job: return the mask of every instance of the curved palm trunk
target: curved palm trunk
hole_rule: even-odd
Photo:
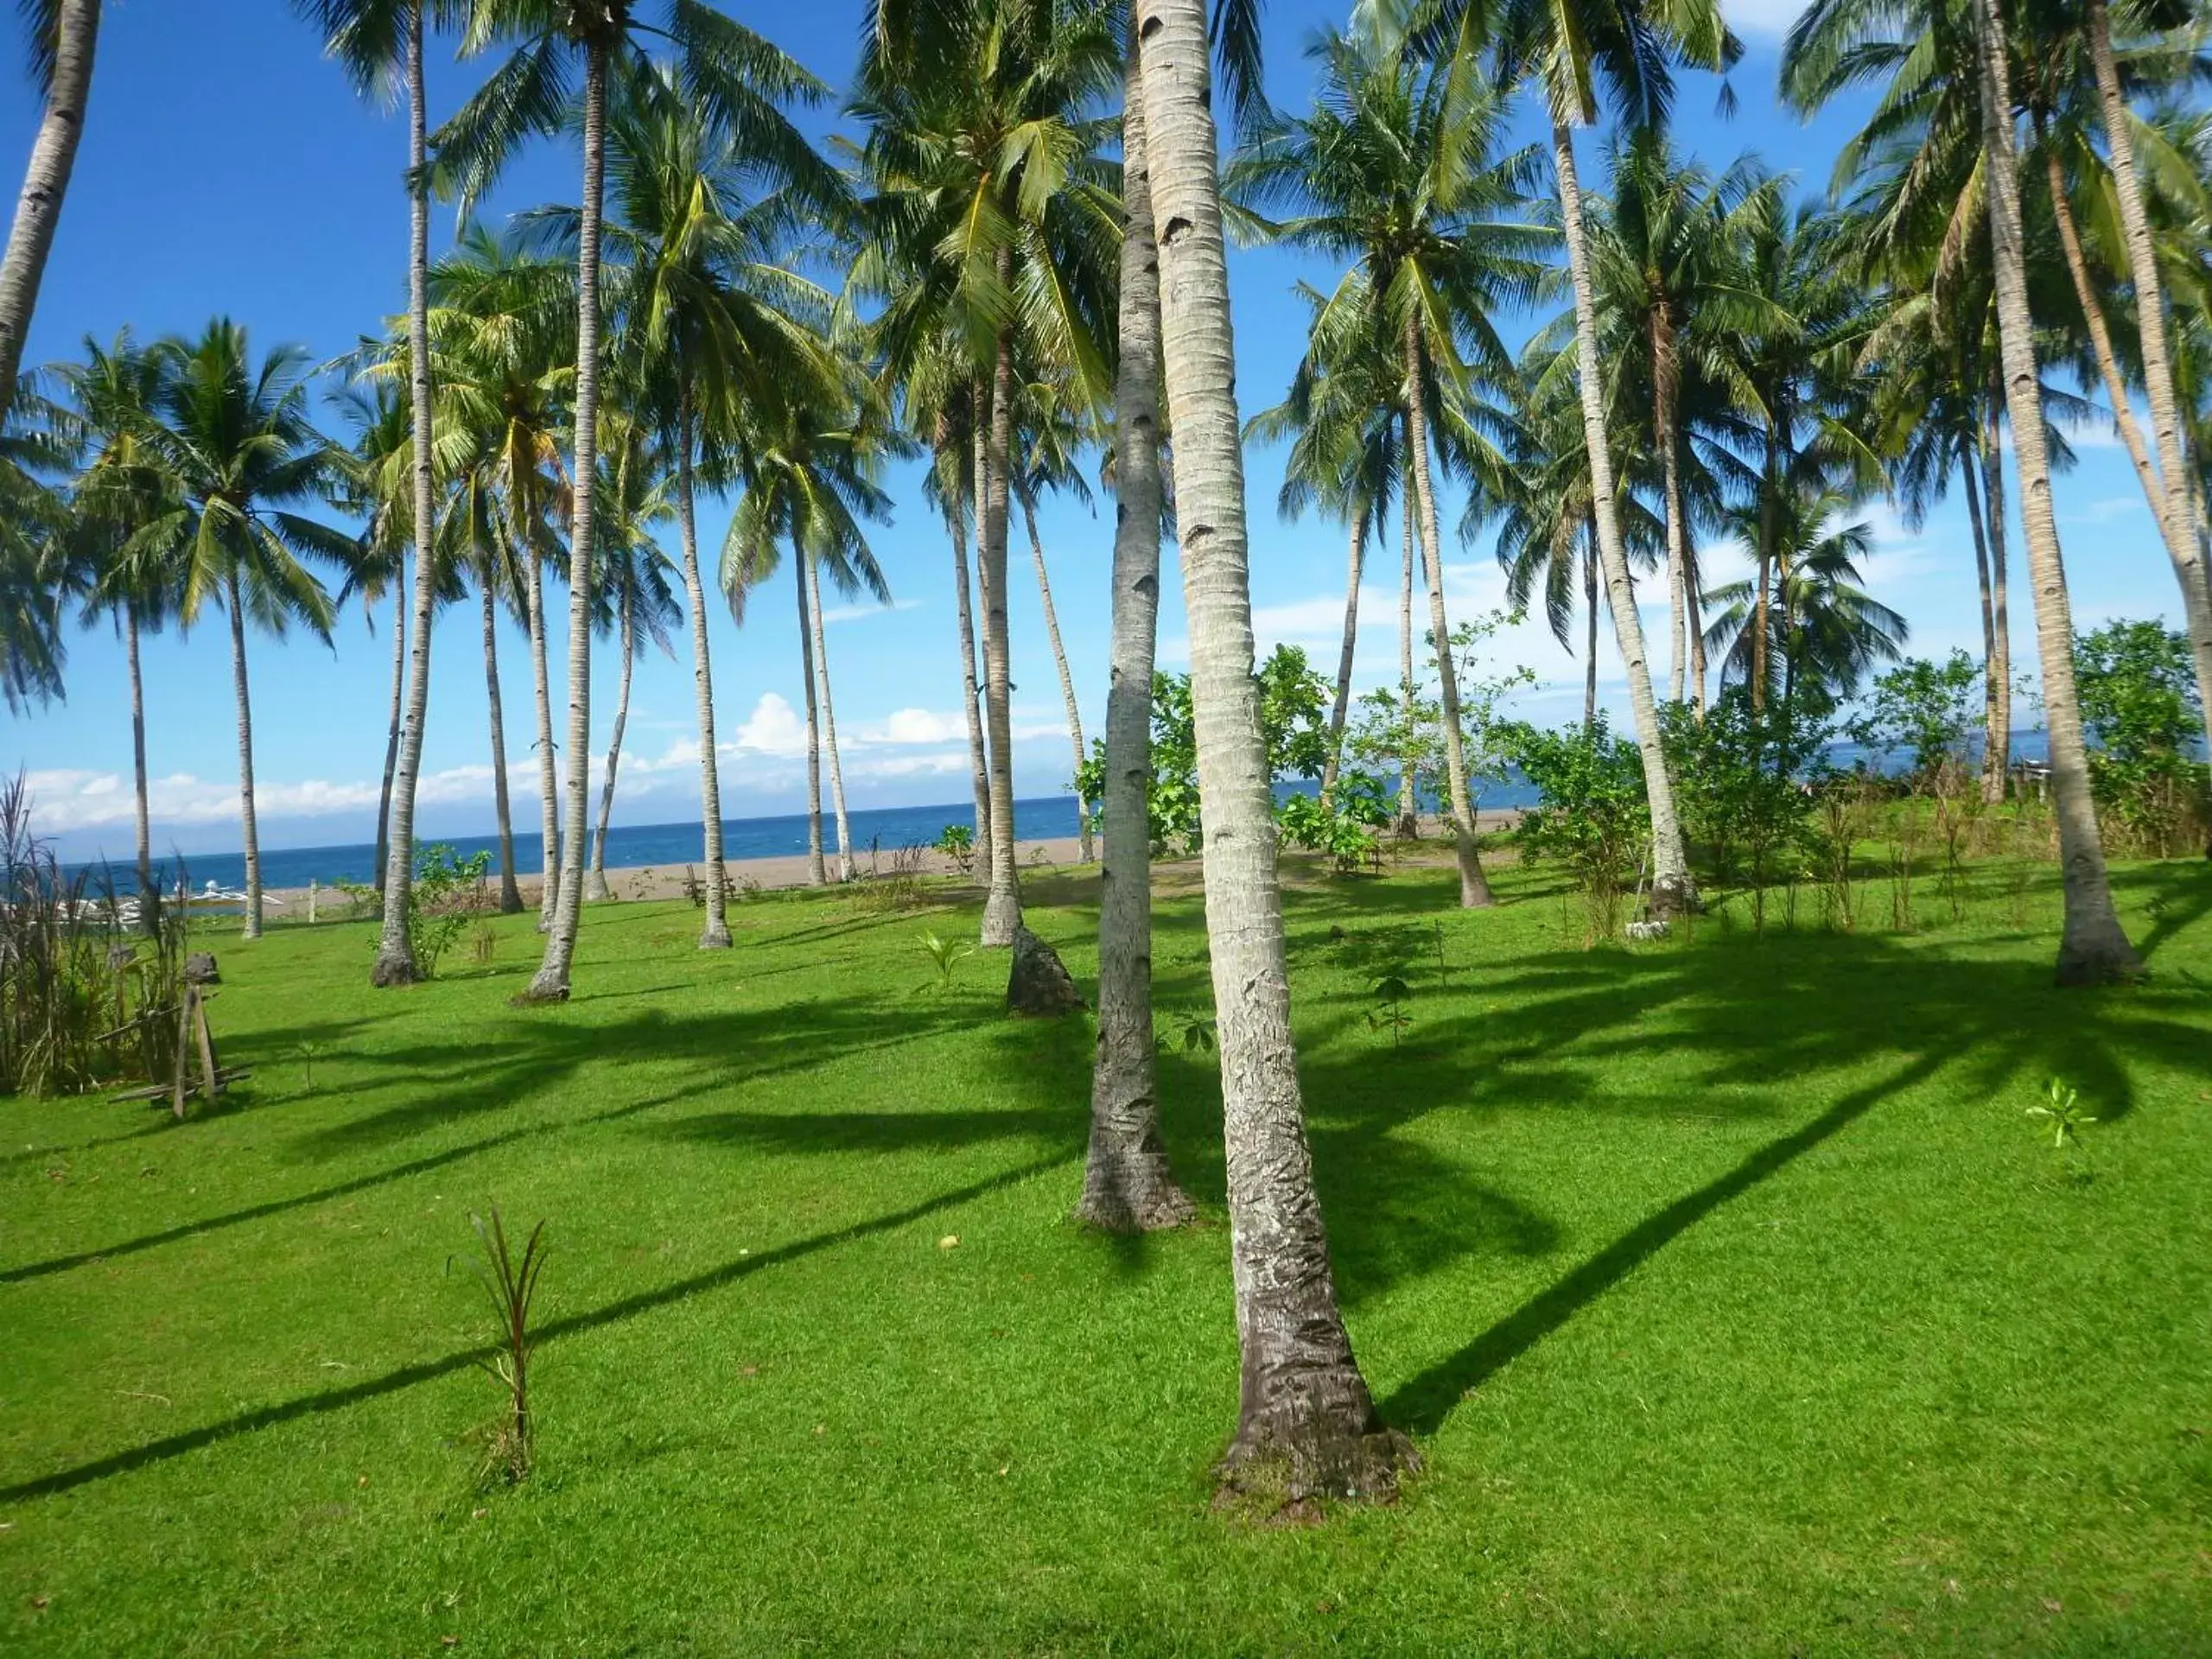
[[[1768,421],[1758,512],[1758,542],[1751,647],[1751,696],[1753,712],[1762,711],[1765,706],[1771,669],[1770,659],[1771,619],[1770,592],[1775,559],[1779,486],[1777,462],[1780,436],[1771,418]]]
[[[81,137],[93,70],[101,10],[100,0],[60,0],[52,79],[4,254],[0,256],[0,412],[10,406],[16,391],[22,355]]]
[[[497,660],[497,608],[493,586],[487,578],[482,588],[482,632],[500,872],[499,908],[501,914],[518,914],[524,908],[517,882],[501,689]]]
[[[695,688],[701,757],[702,822],[706,905],[699,949],[728,949],[732,943],[727,923],[722,834],[709,633],[696,535],[693,418],[687,397],[679,421],[677,498],[683,578],[691,624]]]
[[[1690,665],[1690,695],[1693,708],[1701,717],[1706,709],[1708,665],[1702,615],[1701,580],[1698,550],[1693,543],[1686,546],[1686,596]]]
[[[150,935],[158,926],[159,898],[153,879],[150,852],[149,792],[138,624],[135,611],[126,606],[123,610],[131,712],[135,795],[135,849],[140,925]]]
[[[1358,607],[1368,519],[1367,510],[1363,507],[1354,512],[1351,530],[1344,621],[1329,730],[1328,749],[1320,781],[1319,795],[1325,804],[1331,802],[1340,770],[1344,729],[1346,726],[1357,641]]]
[[[1552,140],[1574,299],[1580,389],[1601,556],[1614,619],[1616,640],[1623,655],[1653,827],[1652,911],[1660,917],[1695,907],[1697,901],[1661,737],[1640,620],[1637,612],[1618,515],[1613,469],[1606,440],[1592,283],[1570,129],[1563,121],[1553,120]]]
[[[2055,149],[2045,145],[2046,177],[2067,264],[2088,327],[2094,357],[2117,425],[2160,531],[2182,594],[2184,625],[2201,693],[2212,690],[2212,588],[2208,588],[2206,563],[2197,538],[2182,445],[2156,257],[2142,207],[2132,154],[2131,116],[2117,83],[2104,0],[2090,0],[2092,43],[2111,152],[2111,164],[2135,287],[2145,380],[2160,452],[2158,470],[2153,471],[2134,415],[2067,197],[2063,168]],[[2199,696],[2208,747],[2212,747],[2212,707]]]
[[[1413,494],[1409,486],[1402,489],[1402,574],[1400,631],[1401,684],[1400,719],[1407,733],[1401,767],[1398,820],[1395,832],[1401,839],[1417,838],[1419,828],[1415,771],[1412,751],[1411,733],[1415,693],[1413,642],[1413,602],[1415,563]]]
[[[630,594],[626,590],[620,608],[620,670],[617,706],[611,734],[588,879],[589,898],[597,902],[613,898],[606,876],[607,843],[632,685],[634,660],[634,624]]]
[[[392,680],[386,749],[384,761],[377,824],[374,889],[380,896],[386,889],[390,843],[390,822],[396,768],[403,729],[406,661],[406,600],[403,579],[394,596]]]
[[[262,934],[263,897],[255,804],[251,702],[248,679],[245,628],[240,586],[235,571],[228,578],[227,606],[232,638],[235,694],[238,702],[241,820],[246,895],[242,932],[246,939],[257,939]]]
[[[991,393],[978,563],[983,610],[983,652],[986,721],[989,743],[991,798],[990,835],[992,859],[979,942],[987,948],[1011,946],[1022,921],[1014,836],[1011,751],[1010,674],[1007,604],[1008,461],[1011,448],[1013,377],[1011,339],[1003,330],[998,339]],[[1011,256],[1001,251],[1000,281],[1007,281]]]
[[[806,716],[807,747],[809,880],[811,886],[826,886],[829,880],[824,860],[822,816],[820,735],[813,639],[805,554],[794,543],[793,556]]]
[[[806,563],[815,672],[818,679],[823,734],[829,760],[832,804],[837,841],[839,882],[850,884],[855,875],[835,720],[830,665],[817,565]]]
[[[1586,730],[1594,728],[1597,715],[1598,664],[1599,645],[1599,565],[1594,516],[1589,517],[1586,525],[1586,543],[1584,560],[1585,599],[1587,615],[1587,644],[1586,670],[1584,723]]]
[[[2005,759],[1993,741],[1998,729],[1999,682],[1990,668],[1996,659],[1996,640],[1990,565],[1980,493],[1974,470],[1963,450],[1959,459],[1974,557],[1984,642],[1985,742],[1982,772],[1982,797],[1986,804],[1996,804],[2003,800],[2005,774]]]
[[[957,506],[947,510],[946,522],[952,545],[962,671],[963,699],[969,747],[975,813],[975,854],[979,880],[987,889],[989,886],[991,798],[988,756],[982,725],[964,524]]]
[[[1669,659],[1669,701],[1685,701],[1687,669],[1686,645],[1688,625],[1688,560],[1681,483],[1677,402],[1679,365],[1673,321],[1665,305],[1653,308],[1649,327],[1652,356],[1655,407],[1654,435],[1662,462],[1671,637]]]
[[[1992,365],[1990,397],[1986,406],[1980,448],[1984,477],[1983,505],[1989,549],[1991,583],[1991,651],[1985,672],[1992,718],[1985,747],[1996,756],[1995,800],[2002,801],[2011,764],[2012,700],[2004,473],[1998,414],[2004,392],[1995,365]]]
[[[2089,785],[2072,656],[2073,629],[2061,553],[2052,509],[2041,393],[2025,277],[2025,245],[2019,200],[2004,26],[1995,0],[1975,0],[1982,125],[1999,327],[2006,404],[2020,486],[2022,524],[2036,595],[2037,628],[2063,869],[2065,917],[2056,976],[2061,985],[2094,984],[2141,976],[2143,964],[2121,927],[2112,900]]]
[[[551,717],[542,562],[533,550],[526,550],[526,616],[533,671],[541,817],[542,868],[538,931],[550,932],[557,897],[562,849],[558,805],[559,797]]]
[[[1293,1039],[1271,794],[1255,684],[1242,453],[1203,0],[1139,0],[1143,94],[1160,270],[1162,350],[1190,637],[1192,698],[1205,844],[1206,906],[1224,1113],[1225,1159],[1242,1374],[1239,1424],[1224,1465],[1232,1484],[1246,1470],[1286,1466],[1287,1495],[1390,1493],[1406,1444],[1381,1427],[1338,1307],[1325,1229],[1313,1184]]]
[[[413,823],[428,704],[432,622],[436,600],[436,559],[431,545],[435,523],[433,397],[428,319],[429,217],[422,3],[410,6],[406,62],[410,152],[410,341],[413,508],[416,560],[409,688],[391,779],[388,860],[384,868],[385,909],[372,984],[387,986],[410,982],[417,976],[407,923],[413,876]]]
[[[1045,555],[1038,531],[1033,493],[1025,487],[1021,493],[1021,503],[1038,581],[1043,614],[1066,709],[1076,775],[1080,773],[1085,757],[1079,709],[1052,600]],[[1089,864],[1095,857],[1090,823],[1090,804],[1077,793],[1081,861]]]
[[[590,688],[597,423],[600,389],[600,268],[608,48],[603,38],[594,37],[587,48],[582,128],[584,178],[578,238],[578,334],[569,652],[569,748],[564,831],[570,855],[563,862],[545,957],[524,996],[528,1001],[567,999],[582,907],[582,850],[585,844],[589,803]]]
[[[1152,224],[1139,41],[1132,30],[1128,51],[1122,134],[1125,233],[1121,254],[1116,411],[1118,451],[1100,885],[1098,1002],[1090,1140],[1078,1220],[1121,1233],[1182,1225],[1195,1211],[1175,1179],[1159,1128],[1154,1028],[1150,995],[1151,899],[1149,860],[1150,705],[1156,645],[1160,523],[1158,259]]]
[[[1407,401],[1407,444],[1412,486],[1418,495],[1418,518],[1425,582],[1428,591],[1431,634],[1439,671],[1440,725],[1445,753],[1448,803],[1452,819],[1454,851],[1459,878],[1461,907],[1486,907],[1493,902],[1479,859],[1472,808],[1467,783],[1456,673],[1443,588],[1440,537],[1428,450],[1422,345],[1416,319],[1409,313],[1405,324],[1403,348]]]

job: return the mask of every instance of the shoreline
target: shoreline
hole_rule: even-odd
[[[695,861],[615,868],[605,871],[609,899],[586,902],[650,902],[684,898],[688,879],[697,880],[703,864]],[[745,893],[810,887],[810,855],[804,853],[725,860],[734,898]],[[962,874],[953,860],[932,849],[921,849],[918,860],[892,853],[855,855],[855,887],[905,874],[937,876]],[[1056,874],[1084,869],[1079,836],[1016,839],[1017,859],[1022,869]],[[1392,864],[1449,864],[1450,855],[1440,818],[1424,817],[1420,838],[1409,845],[1384,837],[1381,843]],[[265,888],[264,902],[273,912],[266,920],[289,922],[308,920],[309,887]],[[333,887],[315,889],[316,920],[365,919],[370,912],[353,911],[345,890]],[[1519,807],[1478,812],[1478,830],[1486,833],[1515,827],[1523,816]],[[541,879],[533,874],[517,877],[525,911],[537,908]],[[1198,855],[1193,855],[1154,860],[1155,867],[1198,866]],[[824,851],[831,889],[837,887],[836,851]]]

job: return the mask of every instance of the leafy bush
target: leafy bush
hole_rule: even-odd
[[[493,861],[490,851],[480,851],[463,860],[448,844],[435,843],[417,850],[415,876],[409,893],[407,923],[410,948],[419,976],[434,978],[441,958],[484,907],[481,883]]]
[[[2207,768],[2189,757],[2201,719],[2193,662],[2186,637],[2156,622],[2122,620],[2075,638],[2075,654],[2078,691],[2084,723],[2095,745],[2089,757],[2094,798],[2131,844],[2164,858],[2185,842],[2202,843],[2206,820]]]
[[[1546,730],[1524,722],[1503,722],[1497,732],[1501,751],[1540,793],[1540,804],[1523,816],[1515,837],[1529,862],[1555,861],[1566,868],[1587,901],[1590,939],[1611,938],[1620,931],[1622,896],[1630,888],[1650,838],[1650,826],[1641,758],[1634,741],[1613,736],[1602,713],[1594,721],[1560,731]]]
[[[1973,745],[1986,724],[1981,667],[1964,652],[1954,651],[1942,664],[1925,659],[1910,659],[1876,678],[1860,709],[1845,728],[1852,740],[1883,756],[1908,753],[1912,760],[1908,785],[1925,793],[1941,793],[1951,778],[1971,776]]]
[[[1670,702],[1662,708],[1663,736],[1676,788],[1685,835],[1707,862],[1700,879],[1713,889],[1742,884],[1752,889],[1755,922],[1764,925],[1764,888],[1802,868],[1812,795],[1807,781],[1830,736],[1826,722],[1772,705],[1755,710],[1747,687],[1728,686],[1701,719],[1686,705]]]
[[[972,873],[976,855],[976,831],[968,825],[945,824],[933,845],[934,849],[948,858],[963,876]]]

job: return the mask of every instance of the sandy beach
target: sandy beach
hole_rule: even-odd
[[[607,878],[611,899],[620,901],[667,900],[684,897],[688,884],[701,876],[701,865],[667,864],[608,869]],[[739,890],[752,891],[804,887],[810,881],[809,856],[804,853],[725,861],[728,878]],[[919,849],[918,861],[891,852],[855,855],[855,880],[882,880],[900,874],[945,875],[961,873],[952,859],[932,849]],[[1082,846],[1077,836],[1018,841],[1017,854],[1022,869],[1043,871],[1082,868]],[[1437,819],[1423,819],[1421,838],[1409,843],[1385,839],[1382,845],[1393,865],[1444,865],[1452,858]],[[311,895],[307,888],[268,888],[264,899],[275,901],[273,919],[306,919]],[[317,920],[344,917],[350,901],[343,890],[320,887],[314,895]],[[1478,825],[1484,833],[1513,828],[1522,814],[1515,808],[1478,813]],[[538,903],[539,880],[534,874],[518,879],[526,907]],[[1185,867],[1195,880],[1198,861],[1194,858],[1160,860],[1162,867]],[[832,882],[838,874],[834,849],[824,855]],[[1294,855],[1303,862],[1312,855]]]

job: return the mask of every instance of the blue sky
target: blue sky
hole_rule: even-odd
[[[195,331],[219,313],[247,323],[257,348],[292,341],[333,358],[404,302],[404,123],[359,102],[282,0],[124,0],[109,9],[85,140],[25,360],[73,356],[83,336]],[[967,795],[948,550],[909,470],[893,476],[898,517],[874,539],[897,599],[888,611],[832,604],[829,635],[848,788],[855,806],[958,801]],[[251,644],[263,844],[315,845],[369,838],[382,755],[390,671],[388,617],[371,633],[355,607],[327,647],[305,638]],[[237,746],[226,633],[220,621],[149,641],[143,654],[158,849],[192,852],[237,846]],[[30,775],[40,820],[73,856],[130,851],[129,704],[118,643],[96,632],[72,639],[66,702],[12,720],[13,761]],[[769,595],[742,632],[717,607],[712,624],[725,811],[734,817],[803,806],[802,694],[792,606]],[[2057,498],[2078,620],[2174,613],[2172,578],[2124,455],[2106,433],[2085,432]],[[1717,166],[1749,149],[1818,191],[1853,111],[1839,108],[1803,126],[1773,99],[1775,54],[1795,0],[1723,0],[1749,50],[1732,78],[1739,108],[1723,121],[1710,78],[1690,77],[1678,101],[1678,141]],[[1273,511],[1281,455],[1259,450],[1250,459],[1255,618],[1262,645],[1287,639],[1332,663],[1345,580],[1344,533],[1326,522],[1281,523]],[[486,689],[474,608],[444,616],[435,637],[420,830],[429,835],[482,832],[491,823]],[[1878,500],[1863,510],[1877,533],[1869,583],[1910,619],[1916,652],[1980,649],[1969,543],[1955,501],[1912,534]],[[676,822],[696,811],[696,753],[689,663],[648,655],[639,664],[615,815],[620,823]],[[1060,502],[1046,507],[1042,531],[1088,736],[1103,713],[1110,514]],[[1279,251],[1240,250],[1231,256],[1240,386],[1247,412],[1279,397],[1298,355],[1304,313],[1289,286],[1337,273]],[[1070,773],[1066,728],[1026,548],[1016,532],[1011,582],[1017,786],[1021,794],[1058,792]],[[860,0],[825,0],[803,8],[731,8],[832,84],[842,84],[860,29]],[[1535,622],[1500,636],[1498,655],[1541,677],[1521,705],[1534,719],[1559,719],[1580,706],[1581,668]],[[1302,105],[1312,81],[1304,41],[1342,13],[1313,0],[1275,0],[1266,11],[1271,97]],[[535,825],[528,667],[522,637],[511,628],[499,642],[518,829]],[[1394,675],[1395,550],[1370,563],[1357,673],[1363,687]],[[547,144],[517,168],[488,213],[575,197],[575,161],[567,145]],[[1486,539],[1447,550],[1446,592],[1454,620],[1500,605],[1503,586]],[[30,88],[16,75],[0,83],[0,158],[19,166],[38,113]],[[482,71],[435,54],[433,118],[460,103]],[[614,653],[602,647],[594,674],[595,746],[611,727]],[[2014,537],[2015,661],[2032,660],[2032,620]],[[1162,665],[1179,666],[1185,650],[1179,591],[1171,579],[1162,622]],[[1720,547],[1706,554],[1710,581],[1734,575],[1741,558]],[[728,517],[720,505],[702,514],[709,558]],[[1594,143],[1585,137],[1585,185],[1600,184]],[[1600,685],[1620,693],[1608,641]]]

